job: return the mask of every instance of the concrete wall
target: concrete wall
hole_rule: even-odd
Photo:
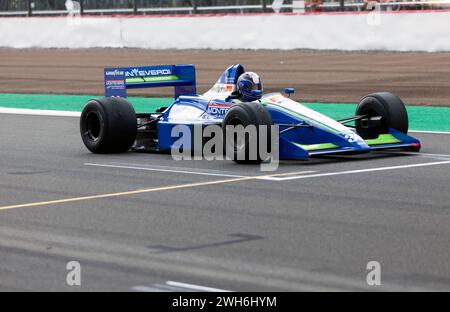
[[[275,14],[210,16],[174,17],[88,17],[76,19],[60,17],[10,18],[0,18],[0,47],[27,48],[35,47],[56,48],[125,47],[155,49],[279,49],[283,50],[300,49],[421,51],[450,51],[450,12],[445,12],[383,13],[377,15],[373,13],[349,14],[279,15]]]

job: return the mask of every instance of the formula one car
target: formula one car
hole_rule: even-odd
[[[172,136],[172,129],[178,125],[196,126],[219,125],[224,128],[228,125],[279,125],[279,158],[305,160],[318,155],[367,153],[373,150],[400,149],[419,151],[421,145],[418,140],[408,135],[408,117],[404,104],[400,98],[390,93],[385,92],[369,94],[362,99],[357,107],[355,115],[339,120],[334,120],[308,108],[288,97],[294,92],[292,88],[285,88],[286,97],[280,93],[263,94],[260,101],[245,103],[233,103],[226,100],[236,88],[237,79],[244,71],[244,67],[238,63],[226,69],[212,88],[207,92],[201,95],[196,94],[196,80],[195,67],[191,65],[170,65],[143,67],[115,68],[104,69],[105,98],[89,100],[83,109],[80,121],[80,130],[82,139],[86,147],[93,153],[116,153],[130,150],[169,151],[177,139]],[[174,101],[171,105],[152,112],[136,114],[131,103],[126,99],[128,88],[175,87]],[[244,149],[249,145],[248,138],[244,142]]]

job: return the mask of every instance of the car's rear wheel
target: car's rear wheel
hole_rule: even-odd
[[[232,155],[234,161],[238,163],[259,163],[264,160],[260,158],[260,137],[262,134],[260,126],[266,127],[266,147],[269,149],[271,145],[270,128],[272,121],[271,115],[264,106],[256,102],[249,103],[240,103],[233,106],[229,109],[224,119],[222,124],[225,147],[227,155]],[[241,126],[248,131],[237,133],[232,136],[229,133],[227,136],[227,125],[232,127]],[[246,127],[251,126],[251,125],[255,126],[254,131]],[[256,147],[256,151],[252,149]]]
[[[404,133],[408,133],[408,115],[403,101],[396,95],[386,92],[380,92],[367,95],[360,102],[356,111],[356,115],[364,115],[366,117],[355,122],[357,133],[365,139],[377,138],[381,133],[388,133],[390,128],[392,128]]]
[[[115,97],[107,97],[109,98],[94,99],[87,102],[82,112],[80,120],[80,131],[82,139],[86,147],[93,153],[118,153],[127,151],[131,148],[136,138],[137,130],[137,122],[135,110],[132,106],[126,99]]]

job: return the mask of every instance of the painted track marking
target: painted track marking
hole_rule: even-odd
[[[0,207],[0,210],[4,210],[20,208],[25,208],[39,206],[46,206],[50,205],[84,201],[97,199],[117,197],[131,195],[161,191],[188,188],[200,186],[229,183],[253,179],[253,177],[241,177],[243,178],[238,178],[222,180],[210,181],[177,185],[158,187],[121,192],[101,194],[88,196],[69,198],[57,200],[29,203],[14,205]]]
[[[432,162],[415,164],[383,167],[363,169],[332,172],[326,173],[312,174],[300,176],[276,177],[272,177],[268,180],[285,181],[299,179],[317,178],[318,177],[333,176],[349,174],[354,174],[358,173],[371,172],[381,171],[394,170],[402,169],[419,167],[434,166],[439,165],[450,164],[450,160],[446,160],[448,161]],[[262,178],[265,179],[267,178]]]
[[[221,289],[192,284],[178,282],[172,281],[168,281],[164,284],[157,284],[150,286],[138,286],[132,287],[132,290],[140,292],[152,292],[159,291],[180,292],[184,292],[188,291],[190,292],[194,291],[207,292],[231,292],[233,291]]]
[[[24,115],[39,116],[45,116],[66,117],[79,117],[81,116],[81,112],[66,111],[46,110],[27,109],[19,108],[21,109],[13,108],[8,108],[0,107],[0,114]]]
[[[226,290],[215,288],[208,287],[197,285],[184,283],[172,281],[167,281],[166,284],[170,286],[172,286],[190,289],[193,290],[211,292],[231,292],[230,290]]]
[[[161,191],[189,188],[200,186],[204,186],[237,182],[248,180],[289,181],[290,180],[303,179],[350,174],[369,172],[393,170],[420,167],[450,164],[450,160],[446,161],[424,163],[405,165],[394,166],[363,169],[334,172],[314,174],[307,174],[312,172],[310,171],[291,172],[285,173],[256,176],[246,176],[221,180],[208,181],[168,186],[158,187],[121,192],[78,197],[55,200],[20,204],[5,206],[0,207],[0,210],[5,210],[21,208],[26,208],[40,206],[45,206],[98,199],[118,197],[139,194]]]
[[[264,177],[275,176],[281,176],[285,174],[283,173],[277,174],[258,176],[246,176],[237,178],[233,178],[221,180],[206,181],[193,183],[175,185],[142,189],[135,190],[122,192],[110,193],[86,196],[54,200],[28,203],[5,206],[1,206],[0,210],[5,210],[21,208],[26,208],[40,206],[46,206],[58,204],[63,204],[67,203],[84,201],[97,199],[118,197],[139,194],[155,192],[160,191],[165,191],[178,189],[191,188],[199,186],[204,186],[236,182],[248,180],[252,180],[263,179]],[[295,174],[311,173],[309,171],[300,171]],[[288,175],[293,173],[289,172]]]
[[[135,286],[131,288],[132,291],[141,292],[185,292],[189,290],[180,288],[169,286],[165,284],[153,284],[155,285],[145,286]]]
[[[410,130],[407,132],[416,133],[433,134],[440,134],[449,135],[450,133],[449,131],[439,131],[423,130]]]
[[[132,291],[141,292],[169,292],[170,290],[165,288],[164,285],[156,285],[154,286],[135,286],[131,288]],[[172,291],[177,291],[175,290],[174,290]]]
[[[384,153],[398,155],[409,155],[417,157],[428,158],[432,158],[443,159],[443,157],[445,161],[445,158],[450,159],[450,154],[442,154],[428,153],[408,152],[407,151],[403,152],[399,151],[400,152],[394,151],[381,151],[379,152]]]
[[[130,169],[135,170],[152,171],[165,172],[178,173],[198,175],[214,176],[233,177],[241,178],[247,176],[222,173],[207,172],[195,171],[180,170],[174,169],[168,169],[149,167],[136,166],[132,165],[118,164],[109,164],[89,163],[84,163],[84,165],[89,166],[104,167],[111,168]]]

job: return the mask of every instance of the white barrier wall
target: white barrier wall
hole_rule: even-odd
[[[315,49],[360,50],[425,51],[450,51],[450,12],[427,12],[425,13],[343,14],[292,15],[251,15],[241,16],[237,15],[198,17],[138,17],[134,18],[92,17],[69,19],[64,17],[50,18],[0,18],[0,47],[27,48],[35,47],[58,48],[125,47],[157,49]]]

